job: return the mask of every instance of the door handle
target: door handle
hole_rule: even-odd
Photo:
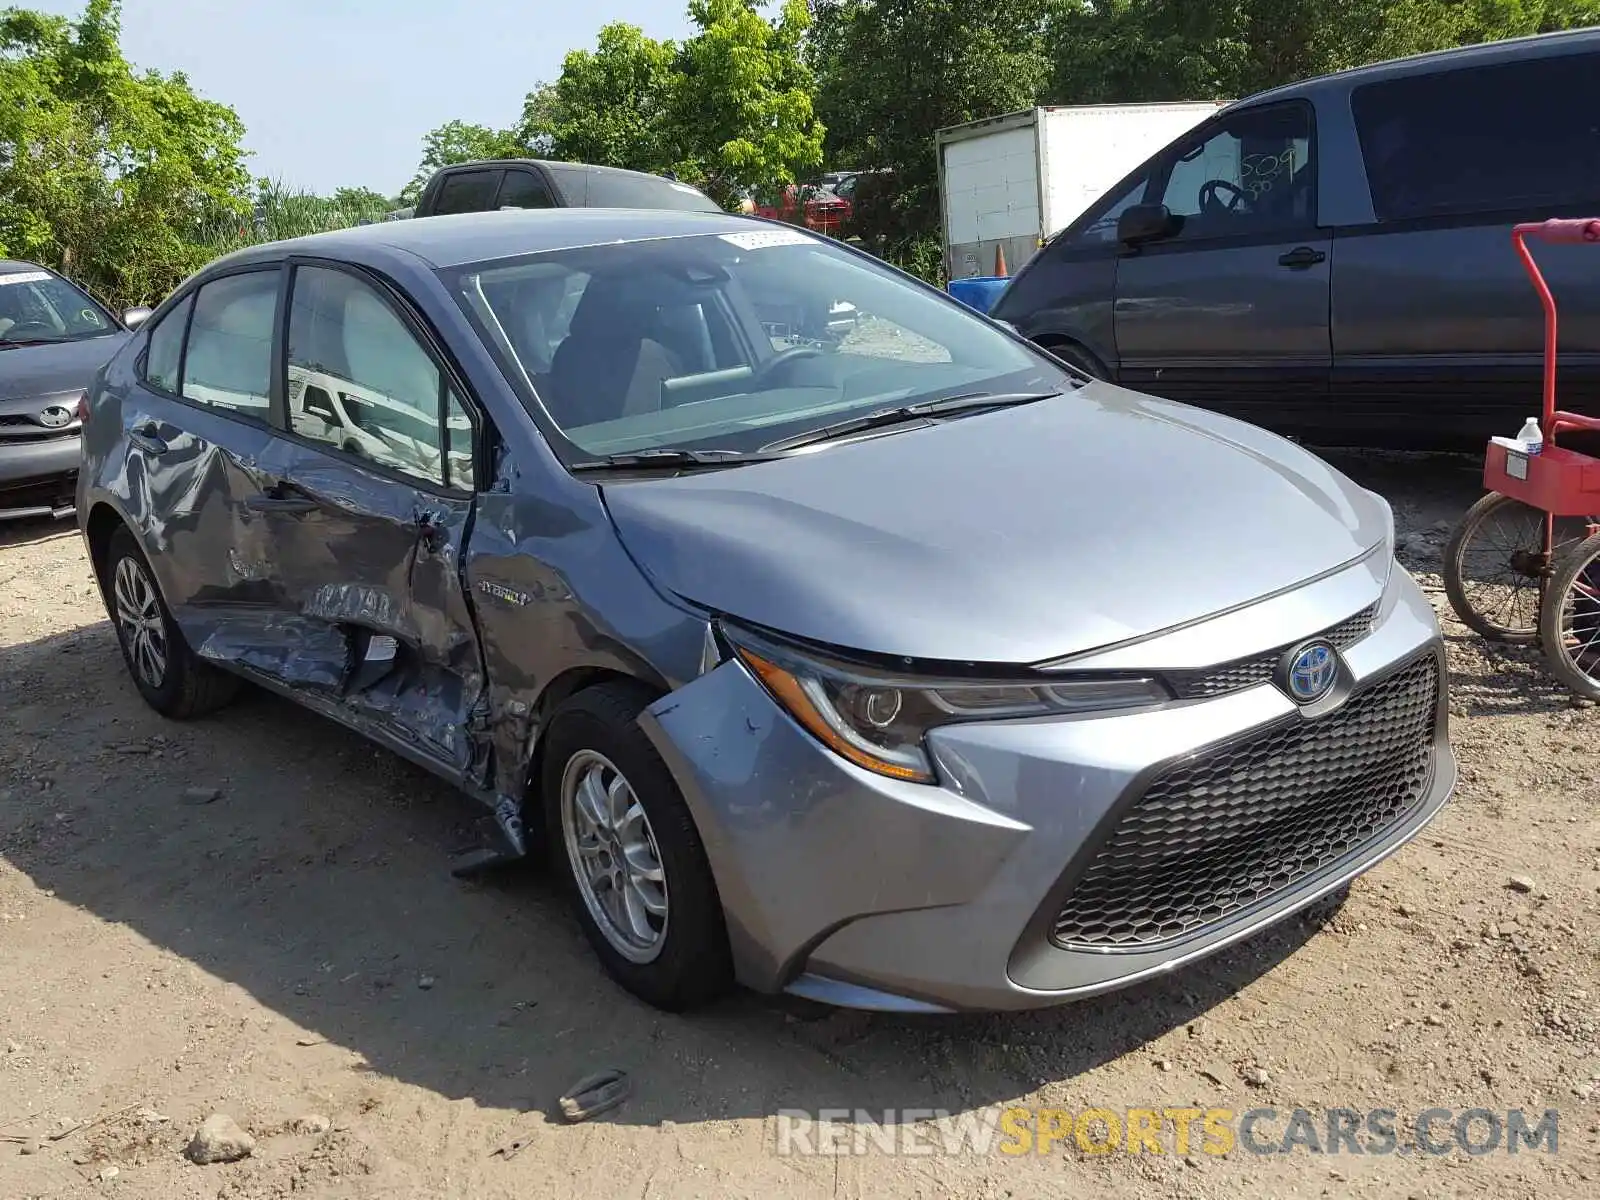
[[[132,428],[128,434],[129,441],[142,450],[153,455],[164,455],[169,449],[168,443],[159,435],[159,427],[154,420],[147,420]]]
[[[1323,262],[1326,258],[1326,253],[1307,246],[1300,246],[1280,256],[1279,261],[1280,265],[1293,269],[1303,269]]]
[[[268,513],[307,513],[318,509],[322,506],[316,499],[302,494],[297,494],[294,489],[285,484],[280,483],[262,493],[248,497],[244,505],[251,510]]]

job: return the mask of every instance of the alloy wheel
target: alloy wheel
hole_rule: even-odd
[[[668,890],[661,858],[648,816],[627,779],[608,758],[592,750],[581,750],[570,758],[563,773],[560,797],[560,816],[564,841],[573,876],[586,908],[611,946],[630,962],[649,963],[661,953],[668,926]]]
[[[125,556],[116,565],[113,588],[118,631],[131,665],[140,679],[151,689],[160,689],[167,677],[168,649],[165,624],[156,589],[143,568],[133,557]]]

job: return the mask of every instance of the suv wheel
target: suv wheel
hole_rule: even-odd
[[[196,717],[220,708],[236,696],[240,680],[199,659],[189,647],[163,600],[147,561],[131,533],[123,527],[113,535],[107,549],[105,576],[108,608],[130,676],[144,700],[160,714],[177,719]]]
[[[551,850],[569,883],[580,924],[607,971],[626,989],[654,1006],[671,1011],[699,1006],[726,992],[732,985],[731,959],[720,900],[694,821],[670,773],[636,719],[653,697],[636,684],[603,684],[570,698],[552,717],[542,756],[542,775]]]

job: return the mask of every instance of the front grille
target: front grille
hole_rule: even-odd
[[[1256,686],[1271,681],[1281,656],[1293,646],[1287,645],[1267,653],[1192,672],[1171,672],[1168,677],[1180,699],[1210,698]],[[1374,604],[1328,630],[1313,636],[1326,640],[1342,653],[1370,633],[1378,605]]]
[[[1431,654],[1354,694],[1337,711],[1310,721],[1298,717],[1171,769],[1156,778],[1122,818],[1090,864],[1055,921],[1051,939],[1063,948],[1140,949],[1179,938],[1226,918],[1307,878],[1390,828],[1422,800],[1432,773],[1434,726],[1439,687],[1438,663]]]

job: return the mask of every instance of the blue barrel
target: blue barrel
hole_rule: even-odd
[[[947,286],[949,294],[961,302],[985,315],[989,313],[1001,293],[1009,282],[1009,277],[973,277],[950,280]]]

